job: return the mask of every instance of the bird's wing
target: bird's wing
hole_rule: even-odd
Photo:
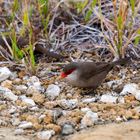
[[[92,77],[98,74],[104,72],[102,71],[106,71],[109,72],[111,68],[109,63],[101,63],[103,62],[99,63],[101,62],[96,63],[88,62],[90,63],[85,63],[80,66],[82,69],[82,71],[79,76],[80,77],[83,79],[87,79]]]

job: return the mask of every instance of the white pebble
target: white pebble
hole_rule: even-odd
[[[126,84],[123,89],[121,93],[119,94],[124,95],[125,95],[129,93],[130,93],[135,96],[136,99],[139,100],[140,100],[140,90],[138,85],[134,83],[129,83],[131,84]]]
[[[83,103],[90,103],[95,102],[96,98],[92,97],[94,98],[87,98],[82,100]]]
[[[63,99],[59,101],[59,103],[62,108],[69,109],[75,109],[73,108],[77,107],[78,103],[78,100],[77,99],[65,100],[67,99]]]
[[[91,111],[88,111],[84,116],[82,120],[81,121],[81,127],[83,128],[88,126],[92,126],[94,123],[98,121],[98,114]]]
[[[17,108],[14,106],[12,106],[9,111],[10,114],[12,114],[16,112]]]
[[[81,111],[85,113],[88,113],[86,112],[91,111],[91,109],[87,107],[83,108],[81,108]]]
[[[34,101],[32,99],[28,98],[24,95],[23,95],[19,97],[21,98],[20,99],[24,102],[30,106],[35,106],[36,105]]]
[[[2,95],[9,99],[13,101],[16,101],[18,98],[19,97],[15,95],[12,91],[7,88],[3,87],[0,86],[0,94],[4,94]]]
[[[49,85],[46,92],[46,96],[51,100],[53,100],[57,97],[58,97],[60,93],[60,89],[59,86],[52,84],[50,85]]]
[[[24,134],[24,130],[22,129],[16,129],[14,132],[15,135],[20,135]]]
[[[100,101],[106,103],[116,103],[117,99],[118,98],[111,95],[107,94],[108,95],[102,95]]]
[[[40,91],[44,90],[41,86],[41,82],[40,82],[38,77],[34,76],[30,77],[27,81],[27,83],[28,87],[33,86],[38,90]]]
[[[9,78],[12,74],[10,70],[6,67],[0,67],[0,82],[5,80]]]
[[[26,92],[27,88],[25,85],[19,85],[14,87],[16,88],[15,89],[20,91],[24,93]]]
[[[30,122],[23,121],[25,122],[21,122],[21,124],[17,127],[23,129],[28,129],[33,127],[33,124]]]
[[[55,133],[55,131],[53,130],[49,130],[45,131],[42,131],[37,133],[37,137],[41,140],[50,140],[50,139]]]
[[[140,92],[138,85],[134,83],[129,83],[131,84],[126,84],[123,89],[121,93],[119,94],[124,95],[131,93],[132,95],[133,93],[133,95],[138,93],[139,92]]]

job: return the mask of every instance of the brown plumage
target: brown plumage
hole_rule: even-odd
[[[65,66],[61,75],[61,77],[66,79],[68,83],[74,86],[86,88],[91,88],[96,89],[102,82],[106,77],[109,72],[110,71],[111,71],[113,67],[117,65],[121,65],[126,63],[131,59],[127,58],[125,58],[114,62],[109,63],[105,62],[96,62],[98,63],[92,62],[73,62]]]

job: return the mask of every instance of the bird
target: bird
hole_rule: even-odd
[[[69,84],[76,87],[85,88],[92,88],[94,90],[99,86],[100,86],[103,81],[106,77],[108,73],[112,70],[114,66],[119,65],[123,65],[129,62],[130,58],[122,58],[118,60],[113,62],[80,62],[72,62],[64,66],[64,67],[60,76],[62,77],[60,78],[65,78],[68,83]]]

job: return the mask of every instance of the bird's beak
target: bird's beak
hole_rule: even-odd
[[[62,77],[60,78],[64,78],[67,77],[67,76],[63,71],[60,76]]]

